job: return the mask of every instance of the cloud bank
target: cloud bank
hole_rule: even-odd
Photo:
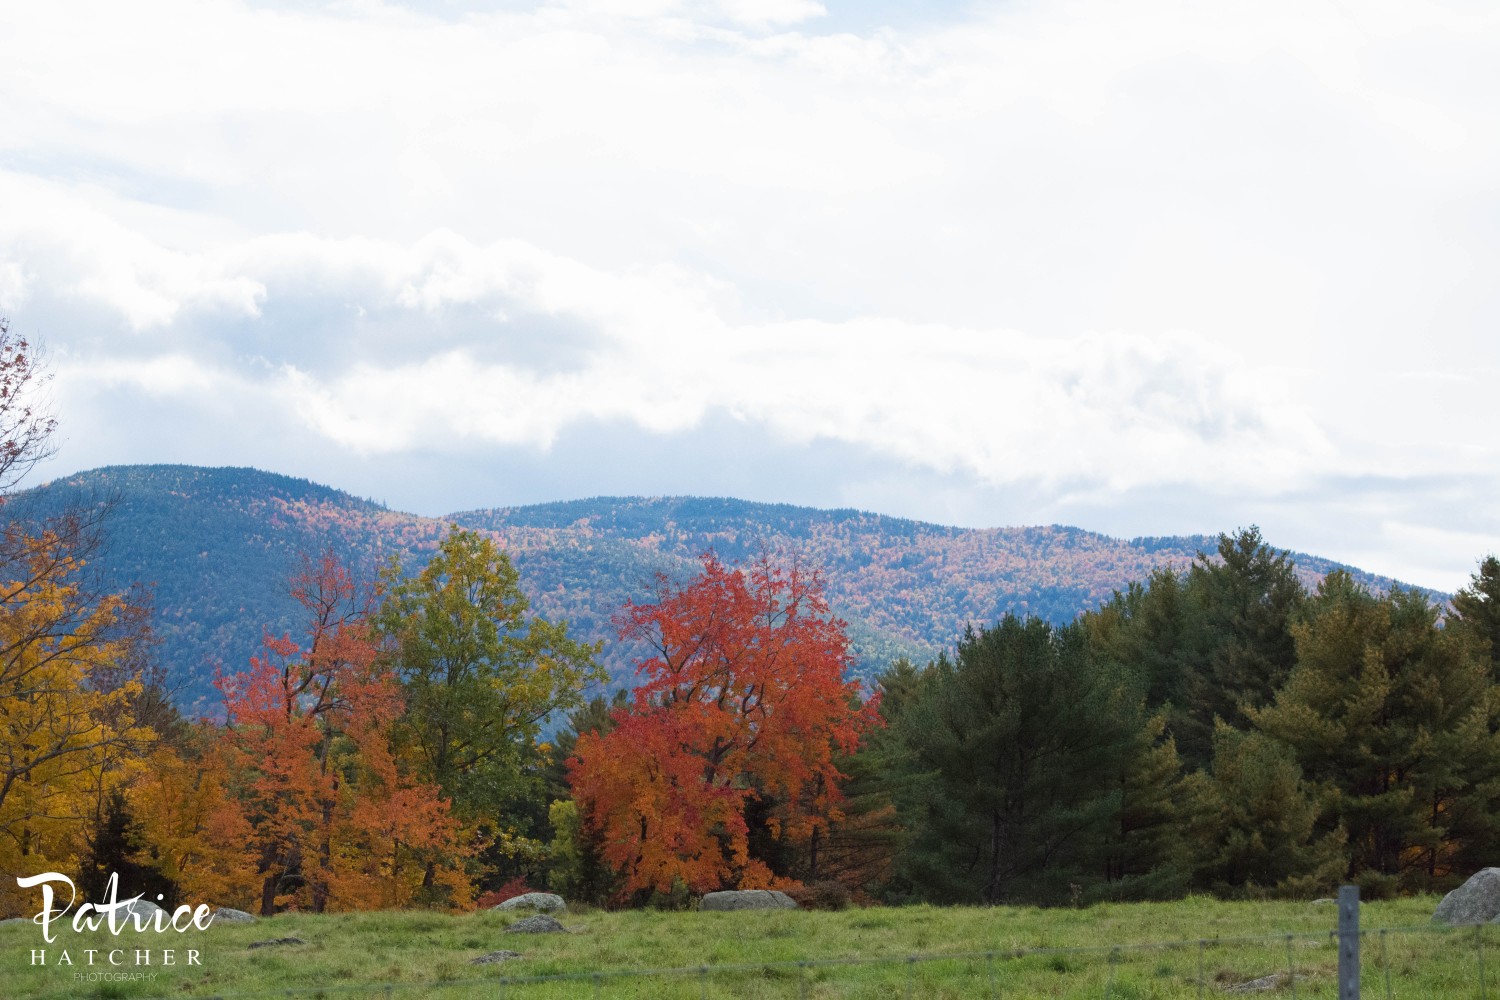
[[[655,0],[476,5],[152,3],[19,5],[0,13],[0,32],[17,41],[0,78],[0,311],[51,348],[68,465],[170,460],[269,465],[433,512],[544,497],[544,488],[592,493],[726,491],[974,523],[1064,520],[1126,535],[1218,530],[1258,521],[1271,539],[1440,587],[1461,584],[1478,556],[1500,546],[1499,466],[1488,399],[1500,367],[1500,296],[1489,279],[1500,262],[1500,16],[1485,5],[1109,4],[1102,2],[975,4],[883,26],[836,3]],[[628,470],[599,456],[623,447],[638,458]]]

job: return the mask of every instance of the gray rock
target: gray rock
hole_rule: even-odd
[[[1332,904],[1336,904],[1336,899],[1329,897],[1323,897],[1311,901],[1313,905]]]
[[[511,911],[526,909],[547,913],[566,911],[566,904],[562,897],[552,893],[530,892],[510,898],[493,907],[494,910]]]
[[[703,911],[721,911],[787,909],[799,909],[798,904],[783,892],[774,890],[733,890],[708,893],[702,898],[699,909]]]
[[[132,901],[120,908],[119,912],[133,929],[137,921],[133,918],[139,916],[141,924],[149,927],[158,912],[162,912],[162,908],[153,902],[142,899]]]
[[[1290,973],[1273,973],[1273,974],[1246,982],[1224,987],[1224,992],[1237,994],[1267,992],[1280,989],[1291,981]]]
[[[255,915],[241,910],[225,907],[218,907],[213,910],[210,925],[218,923],[246,923],[253,922],[258,919]]]
[[[290,945],[298,945],[306,943],[301,939],[296,937],[285,937],[281,938],[265,940],[251,943],[246,947],[249,949],[256,949],[266,947]]]
[[[524,957],[521,953],[505,950],[497,950],[471,960],[470,964],[482,965],[487,964],[495,964]]]
[[[1448,893],[1439,904],[1433,915],[1433,921],[1454,925],[1478,924],[1493,921],[1500,913],[1500,868],[1491,867],[1480,870],[1462,885]]]
[[[554,918],[546,914],[537,914],[514,923],[505,930],[510,933],[565,933],[567,929]]]
[[[12,925],[24,923],[35,923],[31,918],[21,917],[14,917],[0,920],[0,926]]]

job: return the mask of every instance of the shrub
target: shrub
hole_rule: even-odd
[[[830,880],[823,880],[810,883],[792,890],[787,890],[787,894],[804,909],[837,911],[846,909],[851,905],[852,899],[850,890],[841,882]]]

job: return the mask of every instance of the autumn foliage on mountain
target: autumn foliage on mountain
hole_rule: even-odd
[[[697,578],[678,588],[662,582],[657,602],[627,606],[617,620],[621,637],[646,642],[656,653],[639,666],[641,682],[629,707],[618,710],[608,734],[580,734],[568,765],[573,791],[586,825],[598,835],[606,861],[623,876],[622,895],[670,891],[678,882],[696,893],[728,886],[763,889],[789,880],[751,849],[751,823],[759,823],[772,840],[810,846],[842,817],[838,757],[852,753],[875,716],[872,702],[861,703],[859,686],[845,679],[849,655],[843,623],[831,617],[816,574],[761,558],[741,572],[708,555]]]
[[[855,674],[867,682],[900,655],[924,663],[950,647],[967,623],[992,622],[1007,611],[1063,624],[1163,565],[1185,570],[1198,550],[1212,550],[1211,536],[1121,539],[1058,525],[973,529],[930,524],[855,510],[831,510],[705,497],[603,498],[419,517],[301,479],[251,469],[180,466],[118,466],[77,473],[24,493],[26,507],[46,512],[110,496],[109,558],[94,562],[104,588],[121,592],[137,582],[152,586],[157,660],[172,679],[174,703],[195,715],[218,709],[212,664],[240,665],[268,628],[277,635],[301,628],[301,612],[284,585],[303,553],[331,547],[351,566],[379,565],[394,555],[415,569],[432,559],[453,523],[489,538],[507,554],[537,615],[567,622],[574,639],[605,645],[596,660],[610,673],[613,687],[628,687],[649,647],[619,639],[611,620],[627,600],[645,600],[656,572],[683,581],[699,570],[698,555],[710,549],[728,564],[748,564],[762,551],[789,553],[820,570],[831,609],[847,622]],[[1297,571],[1309,588],[1335,567],[1329,561],[1298,554]],[[1356,573],[1363,585],[1383,591],[1392,581]]]

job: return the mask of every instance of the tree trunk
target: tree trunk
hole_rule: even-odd
[[[991,833],[989,878],[984,890],[984,901],[992,905],[999,903],[1003,890],[1003,881],[1001,873],[1001,863],[1004,839],[1002,818],[999,810],[991,810]]]

